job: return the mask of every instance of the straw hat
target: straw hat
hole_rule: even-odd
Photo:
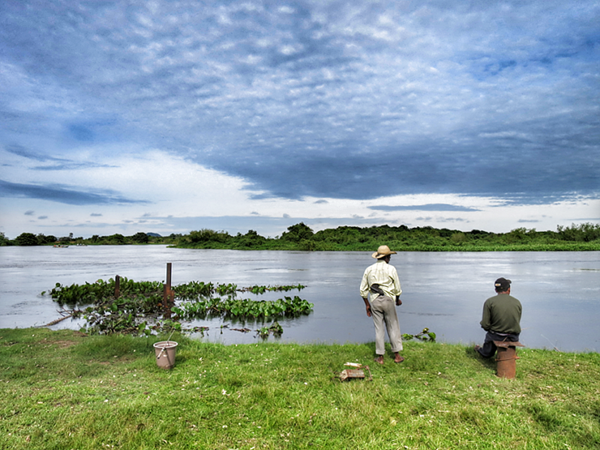
[[[391,251],[387,245],[381,245],[380,247],[379,245],[377,252],[372,253],[372,257],[376,259],[380,259],[384,257],[392,254],[396,254],[398,252],[392,251]]]

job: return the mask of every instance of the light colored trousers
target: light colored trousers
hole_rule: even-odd
[[[371,301],[371,312],[375,327],[376,337],[376,355],[385,355],[385,331],[387,328],[387,333],[390,340],[391,348],[393,353],[399,352],[403,349],[400,329],[397,316],[396,309],[395,300],[389,297],[379,295],[376,299]]]

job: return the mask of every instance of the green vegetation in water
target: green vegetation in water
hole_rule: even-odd
[[[171,338],[179,343],[173,370],[158,369],[152,344],[168,336],[144,338],[118,335],[90,336],[68,330],[27,329],[1,330],[0,335],[0,381],[4,400],[0,405],[0,448],[18,450],[75,449],[256,449],[311,449],[456,450],[600,449],[600,355],[596,353],[561,353],[547,350],[519,349],[516,379],[508,380],[495,377],[495,361],[479,359],[471,347],[416,341],[405,342],[403,364],[394,364],[389,352],[383,367],[373,363],[374,344],[303,345],[262,342],[229,346],[199,342],[177,334]],[[370,365],[373,381],[359,380],[340,382],[338,376],[348,362]]]
[[[538,231],[534,229],[518,228],[506,233],[495,233],[479,230],[463,231],[444,228],[438,229],[429,226],[410,228],[404,225],[392,227],[387,225],[367,227],[344,226],[315,232],[303,222],[290,226],[280,237],[271,238],[264,237],[251,229],[245,234],[231,235],[227,232],[207,229],[192,231],[188,234],[175,234],[165,237],[138,232],[130,237],[117,234],[109,236],[93,236],[88,239],[73,236],[57,238],[53,236],[35,235],[31,233],[23,233],[13,240],[8,239],[0,232],[0,245],[19,245],[23,246],[60,244],[69,245],[127,245],[164,244],[181,248],[211,249],[261,250],[316,251],[372,251],[384,242],[396,251],[451,251],[470,252],[493,251],[600,251],[600,224],[584,223],[568,227],[558,226],[556,231]]]
[[[265,321],[285,317],[295,317],[311,314],[314,305],[297,296],[284,298],[273,301],[242,299],[236,299],[237,292],[251,292],[255,294],[262,294],[268,291],[281,291],[300,290],[306,287],[300,284],[293,286],[253,286],[239,289],[235,284],[217,284],[194,281],[172,287],[173,299],[164,304],[164,284],[160,282],[136,282],[121,276],[118,285],[115,279],[80,285],[63,286],[59,283],[48,293],[59,306],[71,308],[70,314],[74,317],[82,317],[87,321],[86,331],[91,333],[108,334],[114,333],[149,334],[154,331],[175,329],[183,330],[181,321],[218,317],[243,321],[249,319]],[[271,334],[280,335],[282,331],[278,333],[279,324],[273,324],[269,329]],[[227,296],[223,300],[220,296]]]
[[[186,302],[171,310],[184,320],[202,319],[216,317],[247,319],[261,319],[265,320],[273,318],[286,317],[296,317],[309,314],[312,310],[314,305],[296,296],[292,298],[287,296],[282,299],[274,301],[257,301],[249,299],[241,299],[229,298],[224,300],[220,298],[201,299],[191,302]]]
[[[270,327],[263,327],[258,330],[258,334],[261,338],[266,339],[268,336],[272,334],[276,336],[281,336],[283,332],[283,329],[278,322],[274,322]]]
[[[107,281],[100,279],[93,283],[86,283],[82,285],[75,284],[68,286],[64,286],[57,282],[53,289],[49,291],[50,296],[61,306],[67,306],[73,308],[79,306],[108,303],[112,308],[116,289],[116,280],[112,278]],[[157,300],[156,304],[161,303],[165,285],[161,282],[137,282],[124,277],[120,277],[119,282],[119,287],[120,297],[134,298],[143,297],[146,299]],[[46,294],[45,290],[42,295]]]
[[[423,341],[435,342],[437,337],[436,333],[430,331],[429,328],[424,328],[421,332],[414,335],[408,334],[404,334],[402,335],[402,339],[406,341],[407,340],[417,339]]]

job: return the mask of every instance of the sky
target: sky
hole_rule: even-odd
[[[264,236],[280,236],[289,226],[303,222],[315,231],[346,225],[364,227],[382,225],[507,232],[518,227],[546,231],[600,219],[600,1],[509,1],[245,1],[159,0],[155,1],[3,0],[0,5],[0,231],[12,240],[22,232],[59,236],[128,235],[146,231],[166,235],[204,229],[226,231],[233,235],[253,230]]]

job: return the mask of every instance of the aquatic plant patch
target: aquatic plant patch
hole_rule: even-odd
[[[254,294],[262,294],[268,291],[270,292],[275,291],[289,291],[297,289],[299,291],[306,287],[298,283],[298,285],[286,286],[259,286],[257,285],[245,288],[240,289],[239,291],[244,292],[250,292]]]
[[[149,334],[155,331],[175,329],[182,330],[181,320],[221,317],[225,319],[256,319],[265,321],[281,317],[294,317],[310,314],[315,305],[296,296],[271,301],[244,299],[236,299],[237,292],[249,292],[259,295],[266,292],[300,290],[306,287],[299,284],[291,286],[255,286],[239,288],[234,284],[217,284],[196,281],[171,287],[172,297],[165,302],[165,285],[159,282],[136,282],[124,277],[119,279],[99,280],[94,283],[76,284],[65,286],[58,283],[48,292],[52,299],[63,308],[71,308],[70,315],[76,318],[83,317],[87,322],[86,330],[91,333],[102,334],[122,333],[131,334]]]
[[[430,331],[429,328],[424,328],[421,332],[414,335],[408,334],[403,334],[402,336],[403,340],[411,340],[415,338],[422,341],[426,341],[435,342],[437,337],[436,333]]]
[[[220,298],[212,298],[190,302],[183,303],[178,307],[173,307],[173,312],[183,319],[187,320],[198,319],[203,319],[209,317],[237,318],[244,319],[248,318],[257,319],[270,319],[276,317],[297,317],[301,315],[307,315],[312,312],[314,305],[306,300],[299,298],[297,295],[292,298],[287,296],[282,299],[274,301],[257,301],[249,299],[237,299],[229,298],[224,300]]]
[[[75,284],[68,286],[64,286],[57,282],[55,286],[49,293],[53,300],[62,307],[65,306],[72,308],[96,304],[115,297],[117,290],[117,281],[112,278],[107,281],[100,279],[93,283],[86,283],[82,285]],[[162,295],[164,288],[164,284],[160,282],[152,282],[148,281],[138,282],[129,279],[125,277],[120,277],[118,285],[119,297],[149,297],[155,295]],[[42,295],[47,293],[43,290]]]

